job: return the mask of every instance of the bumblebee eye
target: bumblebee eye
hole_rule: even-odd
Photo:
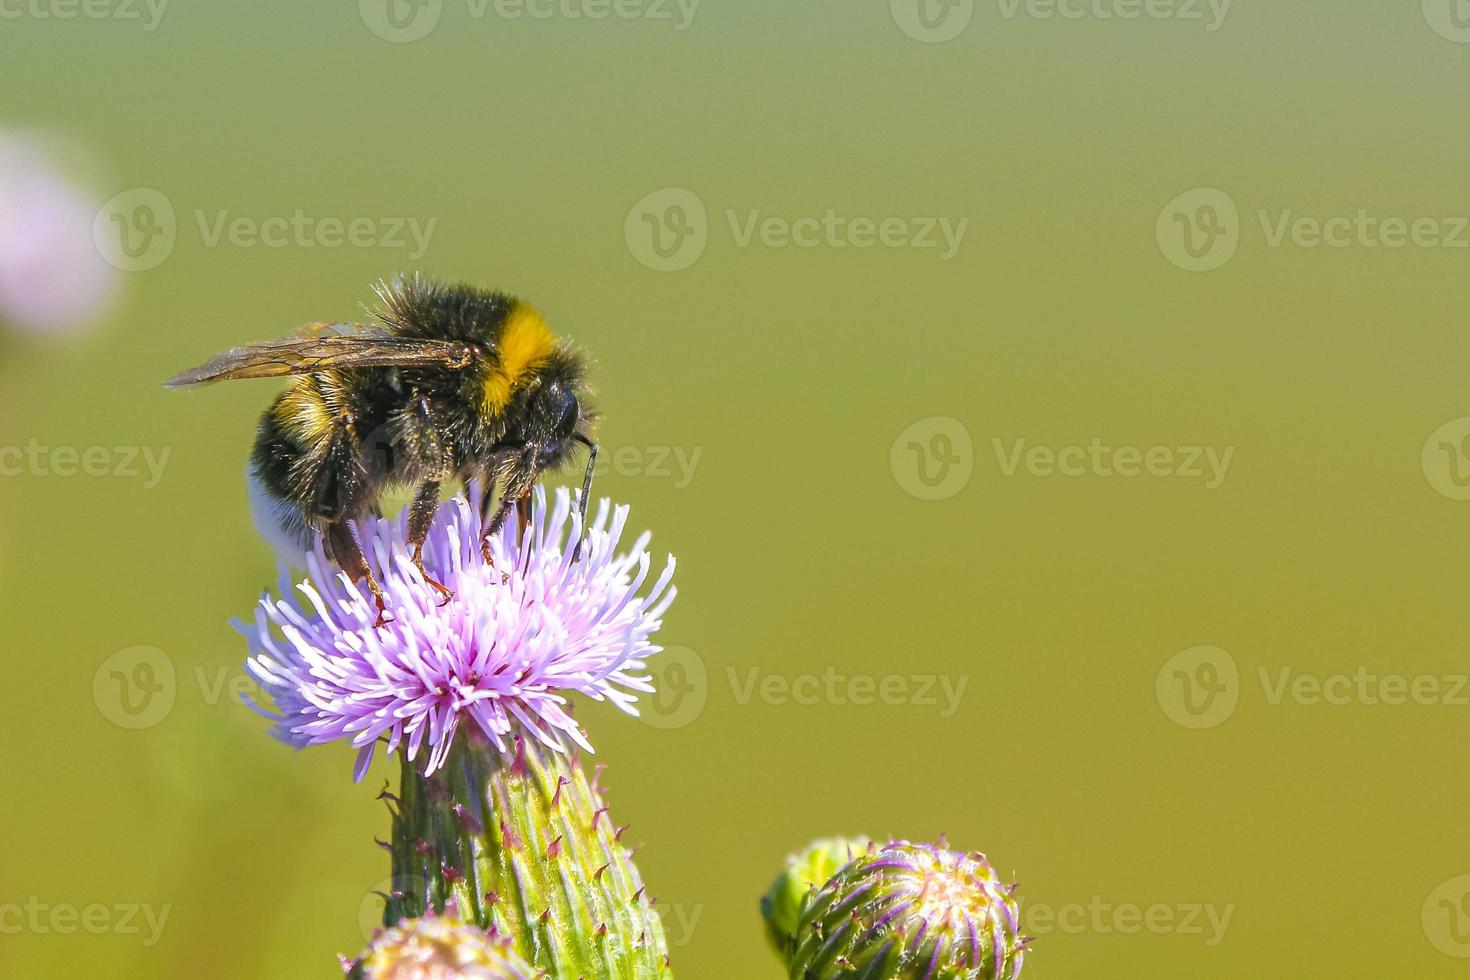
[[[568,388],[556,384],[549,387],[545,393],[553,438],[564,439],[570,436],[574,430],[580,414],[578,401],[574,393]]]

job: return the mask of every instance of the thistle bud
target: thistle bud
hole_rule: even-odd
[[[504,941],[527,963],[551,976],[597,980],[667,980],[670,974],[662,925],[594,782],[590,784],[576,759],[519,736],[504,754],[485,738],[458,738],[441,769],[426,777],[413,762],[404,763],[391,841],[394,886],[384,915],[387,923],[441,909],[452,900],[468,920]]]
[[[1012,897],[1015,887],[1002,885],[983,854],[951,852],[933,845],[894,841],[846,864],[803,904],[788,972],[791,980],[834,980],[858,977],[911,980],[1016,980],[1030,939],[1019,935],[1019,909]]]
[[[379,932],[357,962],[344,964],[352,980],[517,980],[538,980],[542,976],[515,953],[507,939],[494,939],[478,926],[464,922],[452,904],[443,914],[403,920],[396,926]]]
[[[788,856],[786,868],[777,878],[761,901],[761,911],[766,923],[768,936],[783,962],[790,954],[802,907],[811,892],[823,886],[832,875],[850,860],[868,851],[874,844],[867,836],[825,838],[814,842],[804,850]]]

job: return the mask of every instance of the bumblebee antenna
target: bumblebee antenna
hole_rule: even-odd
[[[574,433],[573,438],[588,448],[589,454],[579,501],[579,515],[581,526],[580,537],[573,554],[573,561],[578,561],[588,533],[586,519],[595,466],[599,449],[598,445],[585,435]]]

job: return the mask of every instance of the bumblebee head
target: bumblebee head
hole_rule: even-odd
[[[595,452],[590,432],[597,418],[586,402],[585,367],[581,356],[571,347],[560,347],[537,367],[534,373],[514,394],[505,409],[506,423],[497,445],[497,468],[509,493],[526,490],[542,472],[565,470],[582,445]]]
[[[567,380],[558,379],[542,384],[529,394],[523,433],[528,451],[533,454],[535,470],[558,470],[567,462],[577,443],[587,442],[583,409],[575,386]]]

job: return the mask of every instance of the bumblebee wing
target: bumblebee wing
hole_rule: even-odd
[[[382,334],[336,334],[324,331],[316,335],[257,343],[226,350],[199,367],[181,373],[164,383],[167,388],[186,388],[232,379],[265,378],[318,373],[326,370],[371,367],[461,367],[468,363],[470,355],[463,344],[451,341],[422,339]]]

